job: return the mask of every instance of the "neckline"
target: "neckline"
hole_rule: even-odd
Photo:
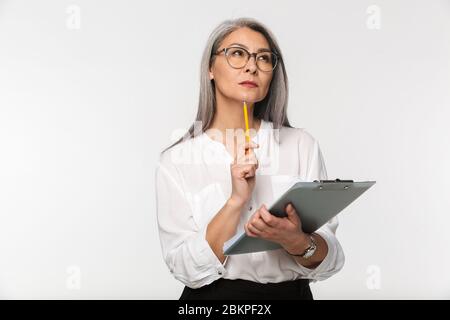
[[[260,126],[258,129],[256,135],[250,140],[260,145],[260,147],[255,149],[254,148],[255,155],[258,157],[262,146],[261,139],[263,135],[263,131],[269,124],[268,122],[262,119],[261,120]],[[218,141],[214,140],[205,133],[207,132],[203,132],[202,136],[210,145],[219,147],[222,151],[225,151],[225,153],[228,159],[228,163],[233,163],[234,159],[227,149],[225,145],[222,143]]]
[[[265,128],[267,124],[266,120],[260,119],[261,121],[260,125],[256,133],[256,135],[250,140],[258,144],[262,135],[262,129],[266,129]],[[204,131],[202,134],[202,136],[206,136],[204,137],[209,141],[220,145],[224,148],[226,148],[224,144],[221,142],[217,141],[213,139]]]

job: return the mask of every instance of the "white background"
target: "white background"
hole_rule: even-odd
[[[96,299],[104,298],[177,299],[183,287],[169,272],[162,258],[156,224],[154,174],[159,152],[171,142],[171,135],[176,129],[187,128],[193,122],[197,107],[200,58],[208,36],[214,27],[224,19],[250,16],[264,23],[275,33],[283,52],[290,82],[289,118],[295,127],[305,127],[320,143],[330,178],[376,180],[377,184],[342,213],[337,234],[346,253],[346,264],[341,272],[325,281],[312,284],[315,299],[357,299],[450,298],[450,199],[450,153],[448,145],[450,134],[450,0],[353,1],[233,1],[0,1],[0,298],[9,299],[21,298]],[[378,21],[369,8],[372,4],[380,14]]]

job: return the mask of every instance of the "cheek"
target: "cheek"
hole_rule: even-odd
[[[218,67],[215,72],[215,82],[217,87],[222,91],[227,92],[231,90],[235,90],[236,88],[237,79],[239,79],[239,74],[236,70],[232,69],[227,66],[218,66]]]
[[[263,84],[264,82],[263,86],[261,86],[262,91],[261,93],[265,96],[267,94],[271,83],[272,77],[268,77],[267,79],[264,79]]]

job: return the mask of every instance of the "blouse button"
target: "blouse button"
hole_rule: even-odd
[[[248,209],[250,212],[252,210],[252,206],[251,205]]]

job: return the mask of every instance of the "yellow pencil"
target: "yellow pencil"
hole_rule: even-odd
[[[246,130],[245,131],[246,138],[247,142],[250,142],[249,129],[248,118],[247,109],[247,105],[245,101],[244,102],[243,106],[244,112],[244,117]]]

